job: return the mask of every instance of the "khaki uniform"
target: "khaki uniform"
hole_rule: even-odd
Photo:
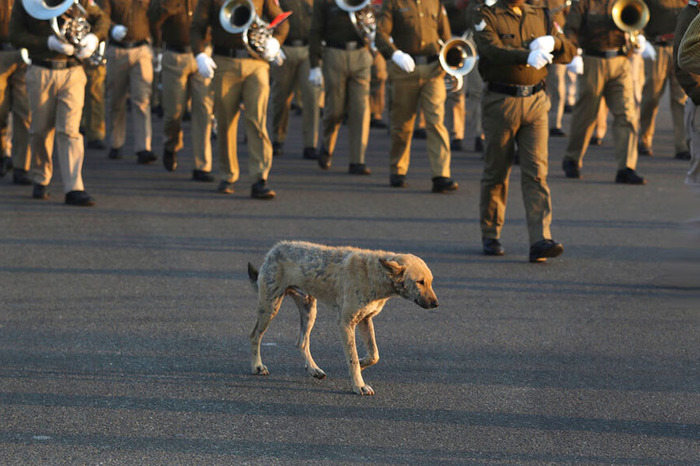
[[[219,15],[223,0],[200,0],[194,14],[190,31],[190,42],[195,56],[204,51],[207,28],[211,29],[213,52],[213,58],[217,66],[212,83],[215,101],[214,108],[218,126],[217,149],[222,180],[231,183],[237,182],[240,174],[237,153],[237,132],[241,103],[245,106],[244,118],[248,152],[248,171],[252,183],[267,179],[272,165],[272,146],[266,129],[267,109],[270,89],[269,84],[269,73],[270,65],[264,60],[251,57],[246,50],[241,34],[230,34],[220,26]],[[274,0],[253,0],[256,13],[263,20],[269,22],[283,12]],[[281,44],[285,40],[289,27],[286,21],[274,30],[274,36]]]
[[[387,64],[385,59],[379,52],[374,55],[371,71],[370,94],[369,101],[370,109],[371,121],[378,121],[382,119],[386,104],[386,85],[388,77]]]
[[[580,168],[592,134],[601,99],[604,95],[607,105],[614,116],[613,132],[618,172],[627,168],[634,170],[637,164],[637,116],[631,67],[627,54],[625,34],[613,25],[611,14],[612,2],[603,3],[596,0],[580,0],[573,3],[564,28],[565,34],[579,47],[583,49],[584,74],[578,77],[578,100],[574,106],[568,143],[564,158],[573,161]]]
[[[84,101],[86,79],[83,67],[77,59],[49,50],[47,44],[48,37],[54,34],[48,21],[37,20],[28,15],[21,2],[17,1],[13,9],[10,26],[10,38],[13,45],[18,48],[27,48],[32,62],[26,74],[26,79],[32,117],[30,132],[30,143],[32,159],[32,172],[35,183],[46,186],[51,180],[53,172],[52,156],[55,138],[59,162],[61,170],[64,192],[84,190],[81,170],[84,156],[83,138],[79,130]],[[101,41],[106,38],[110,20],[101,9],[91,4],[86,0],[81,0],[81,4],[86,8],[91,30]]]
[[[22,60],[19,51],[9,41],[9,24],[13,1],[0,3],[0,158],[10,156],[16,170],[28,171],[30,166],[29,138],[30,116],[25,76],[27,67]],[[12,115],[12,143],[9,139],[9,121],[10,111]]]
[[[658,110],[659,102],[667,84],[670,88],[670,104],[674,133],[675,154],[681,154],[688,151],[683,123],[683,109],[685,104],[686,96],[675,76],[674,69],[673,49],[674,31],[678,15],[687,2],[683,0],[646,0],[650,10],[650,19],[644,31],[645,36],[653,44],[657,54],[656,60],[645,60],[645,79],[640,110],[639,145],[641,149],[651,149],[655,130],[655,121]]]
[[[126,141],[126,131],[127,127],[126,110],[127,91],[131,101],[133,113],[132,129],[134,138],[134,152],[151,151],[152,132],[151,113],[151,99],[153,76],[153,51],[149,41],[151,36],[147,12],[150,0],[97,0],[99,5],[111,19],[112,25],[124,25],[128,32],[122,41],[117,41],[110,37],[107,49],[107,89],[110,100],[111,146],[116,149],[122,148]]]
[[[325,104],[322,122],[322,150],[321,159],[332,157],[336,146],[339,128],[343,118],[347,113],[347,126],[349,133],[349,163],[355,165],[364,165],[369,133],[370,114],[369,105],[369,94],[371,75],[372,56],[362,37],[357,33],[347,13],[339,8],[334,0],[315,0],[309,41],[310,65],[313,68],[321,65],[324,79],[325,93]]]
[[[441,47],[440,40],[447,42],[452,36],[445,10],[437,0],[423,0],[419,3],[409,0],[384,0],[378,19],[376,45],[389,63],[389,78],[392,84],[390,169],[392,175],[407,175],[410,161],[410,149],[417,109],[420,105],[426,119],[427,148],[432,178],[449,178],[451,157],[448,132],[444,124],[445,94],[444,73],[437,58]],[[411,55],[416,63],[413,73],[406,73],[391,60],[392,54],[398,50]]]
[[[319,99],[321,90],[308,80],[310,67],[309,56],[309,34],[313,9],[313,0],[282,0],[279,5],[283,10],[295,12],[288,18],[289,32],[282,49],[286,56],[284,63],[280,66],[272,66],[270,71],[272,80],[271,96],[273,129],[272,138],[274,142],[282,144],[286,141],[288,128],[291,103],[295,88],[301,89],[300,95],[296,97],[301,101],[302,113],[302,127],[304,148],[315,148],[317,144],[320,115]]]
[[[561,129],[563,120],[564,108],[566,101],[566,64],[551,64],[547,78],[547,93],[550,99],[551,106],[550,115],[550,128]],[[563,28],[565,24],[568,9],[565,5],[565,0],[544,0],[543,5],[552,12],[551,21],[554,21],[559,28]]]
[[[476,21],[475,36],[480,56],[479,70],[488,88],[483,99],[483,112],[485,136],[484,170],[481,182],[480,212],[482,239],[499,239],[504,222],[510,174],[514,157],[514,147],[517,142],[520,159],[522,189],[530,244],[551,238],[550,227],[552,215],[550,193],[546,180],[548,171],[548,121],[549,101],[544,89],[547,67],[537,70],[527,65],[530,41],[538,37],[549,35],[555,36],[554,59],[555,63],[569,63],[575,54],[575,46],[546,22],[544,9],[526,4],[520,5],[521,15],[502,0],[498,0],[494,5],[481,7],[481,21]]]
[[[198,71],[197,64],[190,45],[190,23],[197,4],[197,0],[152,0],[149,10],[149,17],[156,45],[164,49],[162,60],[162,104],[164,115],[164,150],[175,154],[184,147],[183,139],[182,120],[187,108],[188,101],[191,97],[191,127],[192,149],[196,170],[204,172],[212,172],[212,156],[211,135],[213,104],[213,90],[211,86],[211,79],[204,78]]]
[[[85,137],[88,142],[104,140],[106,136],[105,105],[104,97],[105,96],[106,66],[99,66],[95,67],[85,67],[85,71],[87,80],[85,103],[82,120],[82,125],[85,130]]]

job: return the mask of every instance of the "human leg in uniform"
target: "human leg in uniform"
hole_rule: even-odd
[[[547,75],[547,89],[551,103],[552,123],[549,132],[550,136],[559,137],[565,137],[566,133],[562,129],[562,124],[566,95],[566,65],[558,64],[552,64]]]
[[[432,191],[436,193],[445,193],[458,190],[458,183],[451,179],[450,165],[451,157],[449,134],[444,124],[444,114],[446,95],[444,80],[444,72],[437,63],[432,65],[419,65],[414,73],[420,73],[420,80],[424,82],[419,91],[419,105],[426,120],[426,146],[431,169]]]
[[[212,79],[205,78],[197,72],[196,61],[190,56],[191,67],[189,71],[189,86],[191,94],[191,134],[194,165],[192,179],[196,181],[211,182],[215,180],[212,174],[212,145],[211,141],[213,102],[213,91],[211,83]]]
[[[278,66],[271,66],[270,72],[271,78],[271,90],[272,128],[272,138],[273,156],[279,156],[283,154],[283,147],[286,139],[288,128],[291,103],[294,96],[294,88],[296,84],[296,70],[300,64],[296,52],[297,47],[283,46],[283,50],[286,56],[282,65]],[[297,99],[301,101],[300,95],[297,95]]]
[[[85,131],[86,144],[88,149],[99,150],[105,150],[106,146],[103,141],[106,135],[105,110],[105,90],[106,70],[106,66],[86,66],[85,71],[87,78],[86,96],[83,114],[83,126]]]
[[[419,98],[420,86],[416,71],[410,74],[405,72],[392,62],[387,65],[391,83],[391,96],[390,118],[391,136],[390,159],[390,186],[395,187],[406,187],[405,178],[407,174],[410,162],[410,150]]]
[[[371,71],[370,94],[370,113],[371,111],[370,127],[382,129],[388,126],[382,119],[386,103],[386,84],[388,77],[386,61],[381,53],[375,53]]]
[[[219,169],[222,178],[217,190],[221,194],[232,194],[234,190],[234,183],[239,179],[240,173],[237,155],[237,142],[238,122],[240,115],[240,105],[242,97],[243,81],[241,59],[233,59],[214,55],[213,59],[217,66],[212,82],[214,93],[214,110],[216,117],[218,129],[217,140],[217,154],[219,162]]]
[[[184,147],[181,122],[186,109],[188,97],[188,80],[191,54],[182,54],[166,50],[163,55],[161,75],[163,80],[162,93],[162,107],[164,119],[163,130],[164,147],[163,152],[163,163],[167,171],[174,171],[177,167],[177,152]]]
[[[696,106],[692,99],[688,98],[685,105],[684,117],[686,133],[689,139],[691,158],[689,168],[685,180],[685,184],[696,188],[700,188],[700,116]]]
[[[347,82],[347,105],[349,140],[349,173],[356,175],[368,175],[372,172],[366,167],[365,158],[369,135],[370,114],[369,101],[372,56],[365,48],[350,52],[350,75]]]
[[[326,47],[323,53],[323,59],[322,68],[325,92],[325,104],[322,122],[322,145],[318,161],[319,166],[323,169],[330,169],[333,155],[337,141],[339,128],[346,110],[347,81],[350,74],[345,57],[348,51]]]
[[[151,150],[152,131],[151,112],[151,98],[153,78],[153,52],[150,45],[142,45],[131,50],[133,66],[129,70],[129,77],[133,117],[134,146],[138,159],[138,163],[147,164],[158,159]]]

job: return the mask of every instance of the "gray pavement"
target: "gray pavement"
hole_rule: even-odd
[[[481,161],[473,151],[453,153],[453,174],[462,187],[453,195],[432,195],[424,141],[415,141],[407,190],[388,188],[388,134],[372,129],[368,163],[375,173],[367,178],[347,175],[347,132],[342,129],[333,168],[328,173],[301,158],[300,117],[294,116],[285,155],[276,159],[270,182],[280,197],[271,202],[250,200],[243,144],[240,148],[244,173],[233,196],[214,194],[215,185],[190,182],[191,155],[183,150],[177,172],[168,174],[160,163],[139,167],[133,157],[111,162],[103,152],[88,151],[84,172],[87,189],[98,201],[94,208],[64,207],[58,169],[52,183],[53,200],[33,201],[30,188],[11,185],[7,177],[0,181],[0,464],[515,464],[572,463],[599,464],[700,464],[699,235],[688,221],[700,217],[700,197],[682,184],[687,163],[673,159],[669,110],[665,99],[659,116],[654,158],[640,159],[639,172],[650,180],[648,186],[616,186],[611,134],[603,146],[589,149],[581,182],[564,179],[560,166],[565,139],[550,140],[550,182],[554,206],[553,237],[565,244],[565,255],[546,264],[529,264],[518,167],[514,168],[503,242],[508,254],[500,259],[481,256],[477,206]],[[247,261],[259,265],[266,250],[283,238],[415,253],[431,266],[441,307],[429,312],[396,297],[375,321],[381,361],[363,374],[378,395],[364,398],[352,394],[333,315],[322,306],[312,337],[312,351],[329,378],[319,381],[306,376],[295,344],[299,321],[292,303],[286,301],[263,341],[263,357],[271,372],[269,378],[249,375],[248,335],[254,323],[255,296],[246,277]],[[155,148],[160,158],[160,121],[155,119]]]

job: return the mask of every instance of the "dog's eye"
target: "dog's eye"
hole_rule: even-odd
[[[425,284],[425,281],[423,280],[418,280],[416,283],[422,286],[423,285]]]

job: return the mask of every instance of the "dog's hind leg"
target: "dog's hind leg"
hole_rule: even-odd
[[[372,317],[367,317],[358,323],[358,327],[367,351],[367,355],[359,361],[360,367],[362,369],[373,365],[377,363],[379,359],[379,354],[376,342]]]
[[[300,316],[300,334],[297,346],[300,350],[305,361],[305,368],[311,376],[318,379],[322,379],[326,377],[325,373],[315,362],[312,357],[310,350],[310,334],[315,322],[317,313],[317,300],[313,296],[309,295],[294,287],[290,287],[287,291],[287,295],[291,296],[299,310]]]
[[[268,328],[272,320],[279,310],[284,295],[278,296],[267,296],[261,291],[258,306],[258,319],[255,326],[250,335],[251,351],[251,365],[253,374],[266,375],[270,375],[266,366],[262,364],[260,349],[262,336]]]

